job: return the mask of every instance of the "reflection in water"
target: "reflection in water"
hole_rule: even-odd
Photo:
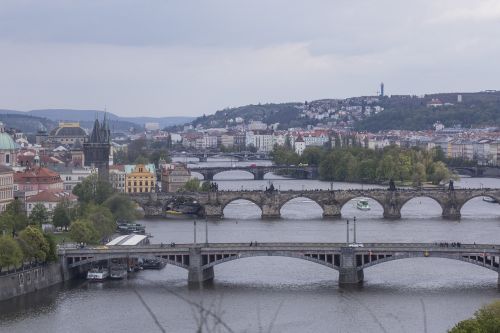
[[[272,332],[444,332],[456,322],[472,315],[478,307],[499,297],[496,273],[474,265],[458,261],[432,258],[420,258],[392,261],[365,269],[365,282],[361,288],[347,289],[337,287],[338,272],[308,261],[282,257],[256,257],[231,261],[215,267],[215,279],[210,288],[195,291],[187,287],[187,271],[171,265],[160,271],[144,271],[131,275],[127,280],[90,284],[85,281],[77,281],[12,300],[0,303],[0,331],[4,332],[130,332],[161,332],[160,327],[169,332],[194,332],[193,304],[217,305],[223,312],[223,318],[234,331],[259,332],[259,321],[265,328],[278,313]],[[345,242],[345,218],[357,216],[357,237],[359,242],[420,242],[459,241],[463,243],[482,242],[500,243],[500,205],[487,203],[480,198],[472,200],[463,207],[461,221],[442,220],[439,205],[427,198],[419,198],[409,201],[403,208],[401,220],[391,221],[382,218],[382,208],[370,199],[371,211],[360,211],[350,202],[343,207],[341,220],[323,220],[320,206],[306,199],[298,198],[284,205],[281,212],[284,218],[274,221],[260,220],[260,208],[250,202],[237,200],[226,207],[224,220],[207,222],[210,242],[271,242]],[[191,242],[193,238],[193,223],[189,220],[143,220],[155,243]],[[330,188],[330,182],[280,180],[273,183],[283,188]],[[221,188],[231,188],[268,186],[268,181],[218,181]],[[198,238],[203,242],[205,223],[198,223]],[[335,183],[335,188],[354,188],[362,185]],[[483,183],[500,187],[500,180],[482,179]],[[467,178],[458,184],[467,188]]]

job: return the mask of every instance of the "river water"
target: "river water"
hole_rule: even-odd
[[[212,310],[233,332],[445,332],[457,322],[472,315],[477,308],[500,297],[497,285],[497,273],[474,265],[445,259],[417,258],[384,263],[365,269],[365,282],[360,288],[341,288],[337,286],[338,273],[326,267],[297,259],[273,257],[256,257],[233,261],[216,266],[214,283],[200,290],[187,287],[187,271],[170,265],[160,271],[143,271],[132,275],[126,280],[91,284],[85,281],[75,281],[0,303],[0,332],[195,332],[200,315],[199,305]],[[432,242],[447,241],[500,243],[500,205],[485,202],[478,198],[472,200],[463,207],[461,221],[447,221],[440,218],[440,206],[429,198],[416,198],[407,203],[402,211],[403,219],[396,221],[382,219],[382,208],[370,199],[371,211],[358,211],[351,202],[342,209],[343,218],[357,217],[357,242]],[[282,207],[282,219],[275,221],[261,221],[259,207],[249,202],[237,200],[226,207],[224,220],[208,222],[208,236],[210,242],[290,241],[341,242],[346,240],[345,220],[322,220],[320,207],[309,200],[298,198]],[[184,219],[142,220],[155,243],[188,242],[193,241],[193,221]],[[360,188],[369,185],[324,182],[309,180],[290,180],[269,174],[275,187],[283,189]],[[229,172],[215,176],[220,189],[259,189],[269,185],[269,180],[253,181],[246,172]],[[480,179],[464,178],[456,183],[457,187],[500,187],[500,179]],[[198,221],[198,241],[205,241],[205,222]],[[228,332],[219,326],[217,332]]]

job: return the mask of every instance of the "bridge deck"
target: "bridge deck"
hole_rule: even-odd
[[[69,257],[86,256],[94,254],[132,254],[136,255],[145,254],[160,254],[164,253],[181,254],[188,253],[191,248],[200,248],[201,252],[242,251],[314,251],[318,250],[339,251],[343,248],[347,247],[346,243],[262,243],[258,242],[257,245],[248,243],[239,243],[177,244],[173,247],[168,244],[166,245],[156,244],[145,246],[106,246],[79,248],[59,248],[59,254]],[[380,251],[401,252],[415,251],[452,252],[457,253],[461,252],[474,253],[500,253],[500,245],[492,244],[463,244],[459,247],[453,247],[450,245],[447,247],[440,246],[439,243],[363,243],[363,246],[356,247],[352,247],[356,252],[373,251]]]

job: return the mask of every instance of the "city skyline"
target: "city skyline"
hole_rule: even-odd
[[[223,108],[258,103],[298,101],[377,94],[380,82],[384,81],[387,94],[414,94],[495,89],[499,72],[500,47],[494,41],[499,27],[500,5],[494,1],[425,1],[414,4],[386,0],[375,3],[352,4],[339,1],[318,1],[313,4],[281,1],[251,3],[228,1],[205,2],[154,1],[145,5],[127,1],[112,1],[96,4],[78,1],[68,5],[61,2],[7,1],[1,5],[0,53],[3,66],[0,82],[1,108],[20,110],[55,108],[88,109],[104,109],[121,116],[140,114],[151,116],[199,115],[212,113]]]

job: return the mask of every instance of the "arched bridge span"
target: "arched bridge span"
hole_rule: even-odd
[[[281,214],[280,210],[284,204],[293,199],[301,197],[310,199],[315,202],[322,208],[324,217],[331,218],[341,218],[341,209],[346,203],[355,198],[368,197],[378,202],[383,208],[383,217],[391,219],[399,219],[401,215],[401,209],[409,200],[419,197],[428,197],[438,202],[442,210],[442,217],[449,219],[459,219],[461,215],[460,210],[466,202],[477,197],[489,197],[500,202],[500,189],[462,189],[448,190],[444,189],[400,190],[371,189],[367,190],[353,189],[355,190],[335,190],[331,191],[323,190],[299,191],[220,191],[200,193],[154,193],[134,194],[130,197],[143,208],[147,216],[163,216],[167,203],[178,197],[190,198],[200,206],[200,212],[205,216],[211,218],[221,218],[225,207],[233,201],[240,199],[251,201],[261,208],[263,218],[279,218]]]
[[[296,258],[317,263],[339,271],[339,284],[359,283],[363,280],[365,268],[389,261],[420,257],[431,258],[443,258],[470,263],[500,273],[500,245],[482,244],[464,244],[452,247],[443,247],[438,244],[424,243],[372,243],[354,246],[340,243],[260,243],[256,244],[240,243],[213,243],[204,245],[192,244],[180,244],[173,247],[154,245],[137,247],[113,246],[106,248],[61,249],[59,253],[66,270],[96,262],[108,261],[114,258],[157,258],[167,263],[184,268],[188,270],[188,281],[198,283],[214,278],[214,266],[227,262],[244,258],[260,256],[275,256]],[[500,284],[500,274],[497,282]]]

